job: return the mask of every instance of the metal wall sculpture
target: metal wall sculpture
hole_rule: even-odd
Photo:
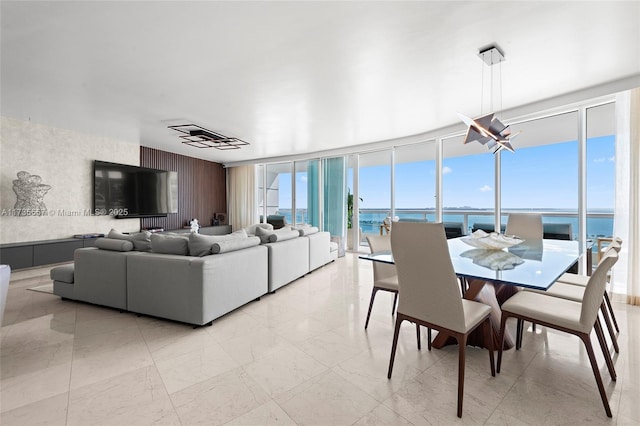
[[[18,216],[30,216],[42,214],[46,214],[47,208],[42,199],[53,186],[42,183],[42,178],[37,175],[32,175],[24,170],[17,173],[18,180],[13,180],[13,190],[18,198],[14,208]]]

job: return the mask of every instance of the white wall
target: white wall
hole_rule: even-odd
[[[139,219],[113,219],[107,216],[93,216],[84,212],[92,209],[93,189],[92,169],[93,159],[135,165],[139,165],[140,151],[139,143],[120,141],[8,118],[0,116],[0,243],[24,242],[71,237],[75,234],[94,233],[108,233],[111,227],[122,231],[137,231],[141,225]],[[33,175],[40,175],[43,183],[52,187],[43,198],[48,211],[47,215],[35,217],[15,216],[13,211],[17,198],[12,188],[19,171],[26,171]]]

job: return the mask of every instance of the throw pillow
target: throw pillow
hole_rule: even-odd
[[[301,226],[295,228],[299,233],[300,236],[302,236],[314,234],[319,232],[319,228],[318,227],[310,226]]]
[[[95,242],[95,247],[106,250],[117,251],[124,252],[133,250],[134,247],[133,242],[121,239],[103,238],[98,238]]]
[[[290,228],[283,228],[273,232],[269,237],[269,242],[275,242],[284,241],[296,238],[300,236],[299,230],[294,230]]]
[[[273,225],[268,223],[256,223],[258,224],[251,225],[248,227],[246,229],[247,234],[252,235],[256,235],[256,229],[258,228],[262,228],[268,230],[273,230]]]
[[[108,235],[108,238],[115,239],[131,241],[133,243],[135,250],[140,251],[151,251],[151,246],[150,241],[151,233],[148,231],[143,231],[136,233],[125,234],[112,228]]]
[[[212,244],[211,249],[211,253],[218,254],[239,250],[250,247],[260,245],[260,238],[256,236],[251,237],[243,238],[231,239],[224,241],[220,241]]]
[[[189,238],[186,236],[153,234],[151,237],[151,251],[157,253],[165,254],[186,255],[188,254],[188,248]]]
[[[276,232],[272,228],[271,230],[260,227],[256,227],[255,230],[255,236],[260,238],[262,244],[263,243],[264,244],[269,242],[269,237]]]
[[[211,248],[214,243],[230,240],[245,239],[248,237],[244,229],[239,231],[236,231],[230,234],[210,236],[193,233],[189,234],[189,244],[188,242],[189,254],[192,256],[199,256],[199,257],[211,254]]]

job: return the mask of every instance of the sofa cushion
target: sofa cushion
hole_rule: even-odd
[[[189,239],[187,236],[171,235],[165,235],[153,234],[151,237],[151,251],[157,253],[165,254],[186,255],[189,253],[188,249]]]
[[[250,247],[259,245],[261,241],[259,237],[253,236],[251,237],[230,239],[216,242],[211,245],[211,253],[215,254],[219,254],[243,249]]]
[[[319,232],[319,228],[314,226],[299,226],[295,228],[294,229],[298,231],[300,236],[302,236],[314,234]]]
[[[248,226],[246,229],[247,234],[252,235],[256,235],[256,230],[257,228],[261,228],[272,231],[273,229],[273,225],[268,223],[259,223]]]
[[[276,230],[273,234],[269,236],[269,242],[273,243],[275,242],[284,241],[296,238],[300,236],[299,231],[297,230],[289,229],[281,228],[283,229]]]
[[[295,238],[299,236],[299,232],[297,230],[295,231],[290,227],[286,227],[276,230],[270,230],[262,228],[256,228],[256,236],[260,238],[261,243],[265,244],[271,242],[283,241],[289,239]]]
[[[220,235],[213,235],[211,236],[194,233],[189,234],[189,241],[188,246],[190,256],[197,256],[201,257],[213,253],[212,249],[212,245],[219,242],[231,240],[246,239],[247,235],[246,231],[244,229],[237,231],[230,234]]]
[[[98,238],[95,242],[95,247],[101,249],[115,251],[119,251],[124,252],[133,250],[134,246],[133,242],[126,240],[122,239],[104,238]]]
[[[148,231],[142,231],[137,233],[125,234],[114,229],[113,229],[108,233],[108,238],[115,239],[131,241],[133,243],[135,251],[151,251],[151,233]]]

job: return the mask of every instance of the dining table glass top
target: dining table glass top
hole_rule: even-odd
[[[449,250],[455,274],[460,277],[483,280],[498,283],[518,286],[541,290],[546,290],[580,258],[578,241],[554,240],[550,239],[540,240],[526,240],[519,244],[503,250],[491,250],[474,248],[463,242],[461,238],[448,239]],[[392,252],[380,252],[359,256],[363,259],[394,264]]]

